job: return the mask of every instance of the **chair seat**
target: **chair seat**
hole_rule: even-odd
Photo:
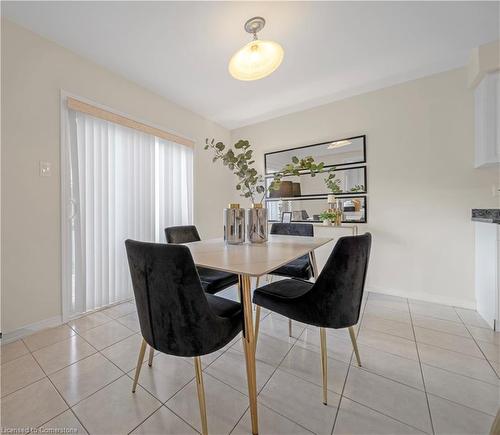
[[[308,254],[303,256],[284,265],[272,271],[271,274],[276,275],[294,278],[309,279],[312,275],[309,258]]]
[[[202,267],[197,267],[198,272],[202,286],[205,292],[210,294],[214,294],[230,286],[238,283],[238,275],[230,273]]]
[[[224,317],[228,318],[240,314],[242,311],[242,306],[240,303],[224,298],[210,294],[205,294],[207,300],[213,313],[220,317]]]
[[[286,279],[277,281],[259,288],[254,291],[253,300],[254,303],[291,319],[303,322],[310,320],[307,312],[307,308],[297,304],[296,299],[306,294],[312,288],[313,283],[306,281],[295,279]],[[306,308],[305,313],[303,308]]]

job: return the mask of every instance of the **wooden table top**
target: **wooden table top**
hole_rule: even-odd
[[[189,247],[196,265],[237,274],[243,274],[256,277],[264,275],[324,245],[333,240],[332,238],[271,235],[266,243],[256,244],[245,243],[240,245],[229,245],[221,238],[198,241],[184,244]]]

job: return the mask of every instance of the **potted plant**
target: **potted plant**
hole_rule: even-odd
[[[291,162],[285,165],[281,171],[274,173],[271,183],[266,187],[265,179],[254,167],[255,161],[249,140],[240,140],[234,144],[234,148],[227,148],[223,142],[206,139],[204,150],[211,149],[214,153],[213,162],[220,161],[237,177],[236,190],[241,192],[241,196],[250,200],[253,208],[247,212],[247,236],[249,241],[258,243],[267,241],[267,211],[262,204],[269,190],[279,190],[282,178],[291,175],[299,175],[302,170],[310,171],[311,178],[324,169],[324,162],[316,163],[312,157],[299,158],[294,156]]]
[[[328,226],[330,226],[334,220],[335,219],[335,215],[332,211],[328,210],[326,210],[319,214],[320,221],[321,220],[323,221],[323,225]]]
[[[320,212],[319,218],[323,221],[323,225],[328,226],[332,225],[332,222],[335,226],[339,226],[341,225],[342,213],[340,210],[333,210],[329,209],[331,210],[326,210],[321,213]]]

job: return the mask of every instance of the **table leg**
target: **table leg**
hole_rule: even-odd
[[[255,348],[255,340],[253,322],[253,317],[251,297],[251,278],[247,275],[239,275],[239,286],[241,297],[241,302],[243,306],[245,329],[244,327],[243,345],[245,354],[248,386],[251,418],[252,434],[257,435],[258,431],[257,396],[256,377]]]

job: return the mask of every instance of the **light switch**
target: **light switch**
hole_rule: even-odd
[[[41,177],[47,177],[51,176],[51,163],[46,161],[40,161],[39,164],[39,173]]]

